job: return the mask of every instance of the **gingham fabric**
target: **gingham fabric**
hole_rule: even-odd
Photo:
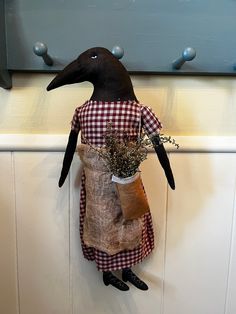
[[[71,129],[77,132],[81,131],[81,141],[85,143],[85,139],[92,145],[100,146],[104,145],[104,135],[108,122],[112,122],[112,126],[116,129],[121,130],[120,137],[122,137],[124,131],[131,136],[138,137],[140,121],[143,128],[148,135],[158,133],[162,126],[161,123],[149,107],[141,105],[134,101],[112,102],[104,102],[88,101],[84,104],[76,109],[71,124]],[[151,214],[149,213],[143,216],[143,221],[142,240],[140,245],[133,250],[123,251],[111,256],[103,252],[85,245],[83,241],[83,226],[86,209],[86,205],[85,174],[82,177],[80,204],[80,234],[83,253],[85,258],[96,262],[98,270],[103,271],[111,271],[130,267],[142,261],[146,256],[150,254],[154,247],[154,235]]]
[[[140,116],[141,114],[141,120],[142,126],[147,134],[150,135],[159,131],[162,127],[161,123],[149,107],[141,105],[133,101],[117,102],[105,102],[87,101],[85,104],[75,110],[72,122],[72,129],[78,132],[81,130],[81,137],[87,139],[90,144],[100,146],[104,144],[104,136],[108,122],[112,122],[112,127],[120,131],[120,137],[124,136],[124,132],[131,137],[133,136],[136,138],[139,130]]]

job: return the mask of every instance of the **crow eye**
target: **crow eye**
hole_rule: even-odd
[[[98,57],[97,54],[93,54],[91,57],[92,59],[96,59]]]

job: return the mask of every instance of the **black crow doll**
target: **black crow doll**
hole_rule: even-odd
[[[81,198],[80,202],[81,240],[83,253],[85,258],[96,262],[98,270],[103,272],[103,281],[105,285],[111,285],[122,291],[129,290],[129,286],[124,282],[129,282],[141,290],[147,290],[148,287],[130,268],[139,263],[152,252],[154,245],[154,238],[151,213],[146,213],[139,218],[127,221],[123,218],[120,203],[115,184],[111,180],[111,174],[91,147],[104,148],[104,135],[108,123],[112,123],[116,130],[122,130],[121,134],[137,137],[141,128],[149,136],[171,188],[175,190],[175,184],[169,161],[163,145],[160,140],[159,132],[161,128],[161,123],[149,107],[140,104],[135,95],[129,74],[119,60],[108,50],[104,48],[96,47],[83,52],[77,59],[64,68],[52,81],[47,88],[48,91],[64,85],[88,81],[92,83],[94,88],[91,98],[76,109],[71,124],[71,129],[63,163],[59,184],[60,188],[67,177],[77,144],[78,133],[81,132],[81,144],[77,148],[85,170],[82,177]],[[122,280],[116,277],[111,271],[122,270]]]

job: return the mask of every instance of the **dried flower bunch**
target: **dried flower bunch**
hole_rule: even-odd
[[[94,147],[87,142],[93,149],[97,151],[99,155],[104,161],[110,172],[117,177],[122,178],[126,178],[132,176],[137,172],[140,165],[147,157],[149,147],[153,147],[151,140],[147,138],[145,133],[141,133],[139,137],[135,139],[124,131],[122,137],[119,130],[114,129],[110,121],[107,125],[106,131],[104,135],[105,141],[105,146],[101,148]],[[160,144],[168,142],[174,145],[179,149],[179,145],[169,136],[164,136],[163,133],[160,137]]]
[[[122,178],[130,177],[136,173],[142,161],[144,161],[147,157],[147,148],[144,144],[142,135],[139,140],[133,139],[124,132],[123,139],[121,140],[119,139],[120,135],[117,130],[112,128],[112,123],[108,123],[106,131],[104,135],[105,139],[105,149],[100,151],[100,156],[103,158],[109,169],[115,176]]]
[[[169,143],[173,145],[178,149],[179,149],[179,144],[176,143],[175,139],[174,139],[170,136],[165,136],[164,134],[160,134],[160,144]]]

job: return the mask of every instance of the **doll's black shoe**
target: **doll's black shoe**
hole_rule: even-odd
[[[122,281],[115,276],[109,271],[107,272],[103,272],[103,281],[106,286],[108,286],[110,284],[118,289],[122,291],[126,291],[129,290],[129,287]]]
[[[146,283],[144,282],[133,273],[131,269],[127,268],[122,270],[122,277],[123,281],[127,282],[128,281],[134,285],[136,287],[141,290],[148,290],[148,287]]]

